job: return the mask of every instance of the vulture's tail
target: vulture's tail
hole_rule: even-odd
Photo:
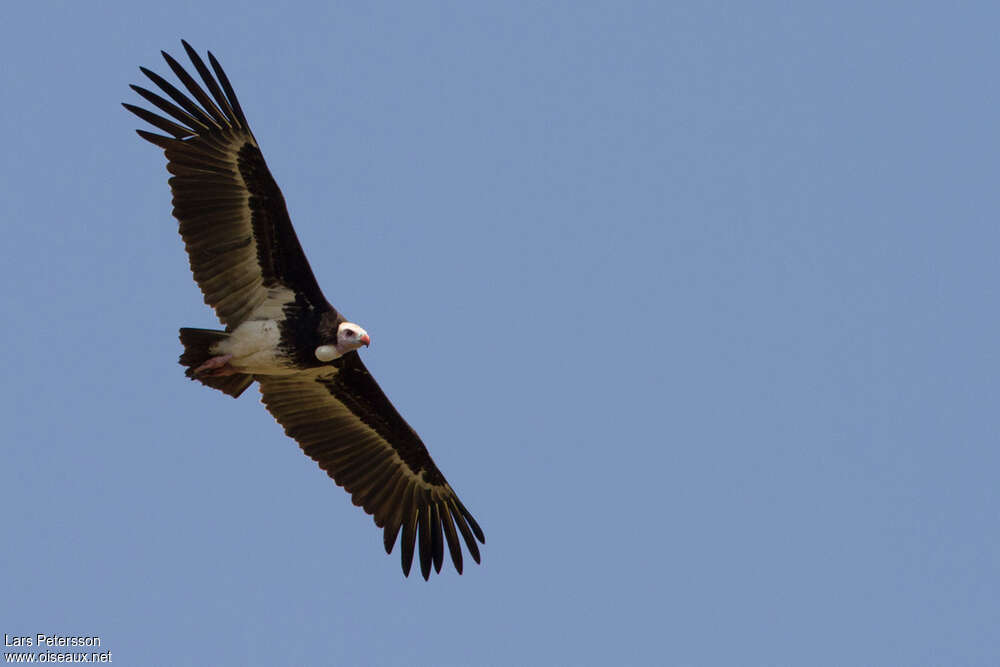
[[[180,328],[180,340],[185,349],[179,359],[179,363],[187,368],[185,373],[189,378],[199,381],[207,386],[221,391],[235,398],[239,396],[254,380],[253,375],[243,374],[237,374],[225,376],[208,376],[194,373],[194,369],[210,359],[214,356],[210,349],[213,345],[229,337],[229,333],[222,331],[191,328]]]

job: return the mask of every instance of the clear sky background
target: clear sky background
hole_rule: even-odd
[[[998,4],[894,2],[180,3],[15,3],[0,27],[3,147],[0,151],[0,258],[6,271],[3,336],[0,633],[98,634],[117,664],[722,665],[995,665],[1000,663],[1000,388]],[[383,553],[380,530],[283,433],[250,389],[238,402],[183,378],[177,327],[217,325],[191,278],[171,209],[163,154],[132,133],[143,124],[122,109],[142,64],[167,74],[159,49],[181,56],[181,37],[216,54],[229,72],[326,296],[374,338],[363,358],[486,531],[483,563],[423,580]]]

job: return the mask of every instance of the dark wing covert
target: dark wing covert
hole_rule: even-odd
[[[139,68],[170,100],[135,84],[130,87],[167,116],[126,103],[122,106],[170,136],[137,130],[138,135],[165,150],[175,213],[196,281],[227,330],[232,330],[268,299],[286,300],[292,295],[280,293],[281,287],[304,297],[311,306],[322,309],[329,306],[318,285],[291,224],[282,193],[270,173],[226,74],[211,53],[207,54],[215,77],[187,41],[182,44],[210,94],[170,55],[161,51],[164,59],[190,94],[190,98],[150,69]]]

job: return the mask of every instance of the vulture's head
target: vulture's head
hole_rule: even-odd
[[[318,360],[322,362],[328,362],[362,346],[370,346],[370,338],[366,331],[356,324],[348,322],[343,322],[338,326],[336,345],[322,345],[316,348],[315,353]]]

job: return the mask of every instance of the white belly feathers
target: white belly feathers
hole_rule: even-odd
[[[282,375],[294,373],[296,369],[291,366],[288,359],[279,351],[280,331],[278,323],[273,320],[249,320],[244,322],[231,332],[228,338],[214,345],[210,352],[220,355],[232,355],[229,365],[235,370],[246,373],[268,375]]]

